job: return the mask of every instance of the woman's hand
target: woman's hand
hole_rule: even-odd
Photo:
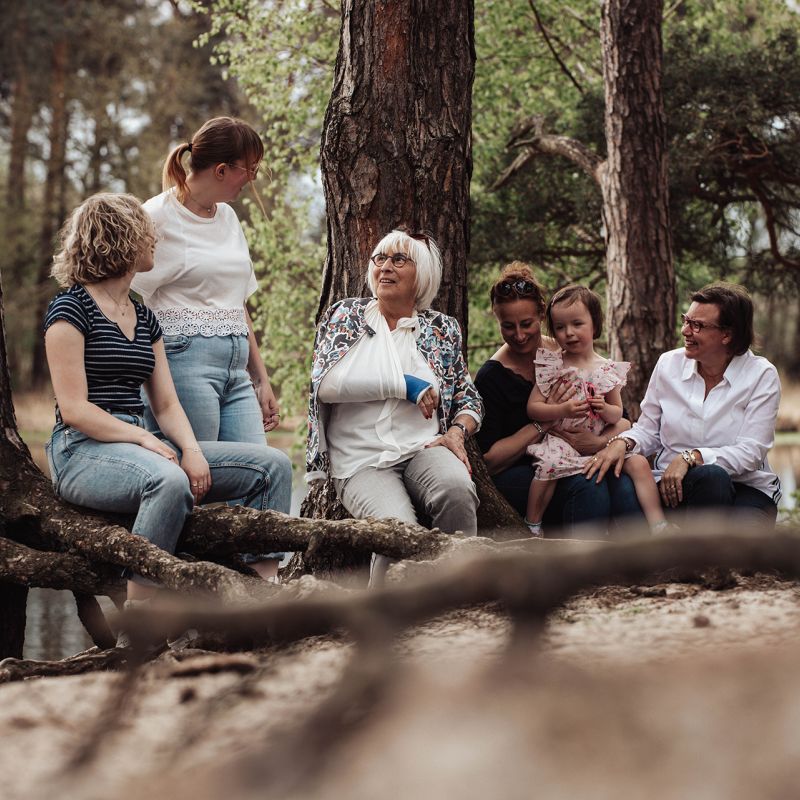
[[[168,445],[165,442],[149,432],[143,430],[143,435],[139,445],[171,461],[177,465],[178,461],[177,453]]]
[[[571,381],[561,378],[552,387],[549,395],[545,400],[545,405],[550,405],[565,406],[571,402],[579,402],[573,399],[576,392],[576,388]],[[540,421],[541,428],[547,433],[557,425],[558,420]],[[588,405],[584,403],[584,414],[588,409]],[[568,416],[566,413],[561,416]]]
[[[612,442],[586,463],[582,471],[588,479],[592,478],[596,473],[596,483],[600,483],[604,478],[609,469],[613,469],[613,472],[616,477],[620,477],[626,451],[625,440],[619,439]]]
[[[280,421],[280,409],[271,386],[269,383],[254,384],[256,394],[261,410],[263,422],[263,428],[265,432],[269,432],[277,427]]]
[[[420,399],[417,402],[418,407],[423,415],[427,419],[431,419],[435,413],[439,402],[439,396],[435,390],[431,387],[423,392]]]
[[[457,427],[450,427],[444,435],[441,435],[436,439],[425,447],[444,446],[456,455],[456,456],[466,467],[470,475],[473,473],[465,447],[463,432]]]
[[[192,449],[188,449],[183,451],[180,465],[189,478],[191,492],[195,500],[195,504],[199,504],[212,485],[210,470],[209,466],[202,452]]]
[[[687,463],[680,454],[671,462],[665,471],[658,486],[662,501],[668,507],[673,508],[677,507],[682,501],[683,497],[682,490],[682,482],[689,469]]]

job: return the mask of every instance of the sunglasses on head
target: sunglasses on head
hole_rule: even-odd
[[[414,231],[405,226],[398,226],[397,230],[403,233],[412,239],[423,242],[426,246],[430,248],[430,244],[432,237],[421,231]]]
[[[535,290],[535,284],[527,280],[520,279],[513,281],[504,281],[498,284],[495,288],[495,295],[503,297],[508,297],[515,294],[521,297],[527,296],[533,294]]]

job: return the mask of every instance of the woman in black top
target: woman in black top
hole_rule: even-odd
[[[74,211],[62,230],[62,247],[55,257],[52,274],[67,290],[52,300],[44,323],[46,349],[57,406],[57,422],[47,448],[52,478],[57,493],[67,501],[105,511],[137,513],[132,530],[172,553],[185,521],[195,503],[243,498],[252,507],[289,511],[291,468],[287,456],[264,445],[212,442],[199,444],[179,403],[165,357],[161,329],[151,311],[128,296],[132,275],[152,269],[155,238],[151,221],[133,195],[100,194],[88,199]],[[152,576],[134,576],[128,583],[128,600],[142,600],[154,593]],[[168,442],[149,433],[143,425],[142,385]]]
[[[541,334],[541,323],[545,308],[544,290],[535,279],[529,266],[521,262],[514,262],[505,268],[490,290],[491,303],[504,343],[476,374],[475,382],[484,402],[484,420],[476,437],[495,485],[522,517],[525,513],[529,487],[534,474],[531,457],[526,454],[527,445],[541,441],[552,424],[533,421],[527,417],[526,405],[535,381],[534,360],[537,348],[557,349],[557,343]],[[606,523],[609,518],[640,512],[633,485],[627,476],[611,477],[599,485],[580,475],[559,479],[554,498],[549,505],[544,518],[545,527],[569,530],[572,526],[587,522]],[[591,454],[600,450],[611,436],[631,427],[625,419],[613,426],[607,427],[599,437],[587,432],[572,434],[562,431],[557,432],[582,454]],[[548,402],[562,402],[573,394],[573,389],[566,387],[552,394]]]

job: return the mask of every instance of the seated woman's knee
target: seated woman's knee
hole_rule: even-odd
[[[187,496],[192,499],[189,477],[179,466],[165,460],[160,469],[150,472],[148,480],[148,488],[152,491],[163,493],[168,497],[173,497],[176,501],[183,496]]]
[[[723,468],[715,464],[708,465],[704,464],[694,467],[688,472],[683,481],[684,496],[686,504],[691,505],[716,506],[725,506],[734,504],[735,493],[731,477]]]

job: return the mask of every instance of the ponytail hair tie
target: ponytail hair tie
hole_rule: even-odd
[[[187,143],[186,151],[190,153],[192,152],[192,143],[191,142]]]

